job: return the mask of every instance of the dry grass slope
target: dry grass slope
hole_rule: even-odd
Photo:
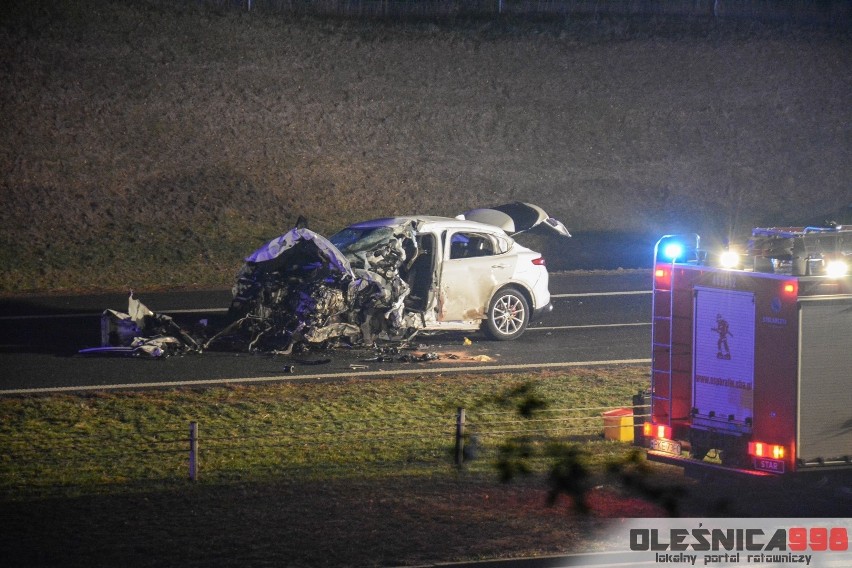
[[[849,31],[746,22],[650,19],[477,19],[449,22],[352,22],[149,2],[94,0],[83,2],[14,2],[0,13],[0,140],[0,293],[62,289],[229,285],[242,255],[291,226],[300,214],[322,233],[363,218],[410,212],[454,214],[467,208],[518,199],[539,203],[578,231],[620,230],[654,233],[683,229],[718,235],[760,223],[800,222],[850,202],[852,62]],[[570,266],[568,260],[555,257],[551,266]]]

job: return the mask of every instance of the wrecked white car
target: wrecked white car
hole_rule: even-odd
[[[515,203],[493,208],[472,210],[455,218],[428,216],[393,217],[353,224],[327,239],[306,228],[296,228],[273,240],[247,257],[235,284],[230,312],[234,322],[207,343],[243,336],[250,350],[290,350],[296,345],[323,345],[344,340],[354,344],[373,344],[377,339],[396,340],[409,339],[421,331],[476,330],[483,326],[488,335],[497,340],[513,340],[522,335],[532,317],[552,309],[544,258],[538,253],[518,244],[511,236],[540,226],[560,236],[571,236],[564,225],[533,204]]]

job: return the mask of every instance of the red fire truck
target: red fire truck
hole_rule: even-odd
[[[852,473],[852,269],[852,228],[824,227],[755,228],[745,250],[728,249],[717,253],[700,250],[698,235],[671,235],[661,238],[655,248],[650,416],[641,427],[641,437],[651,459],[751,473],[755,475],[786,474],[818,469]]]

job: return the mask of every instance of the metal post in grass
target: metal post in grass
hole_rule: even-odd
[[[644,391],[639,390],[636,395],[633,395],[632,400],[634,420],[634,445],[644,446],[644,428],[645,416],[648,412]]]
[[[465,409],[460,406],[457,410],[455,446],[455,464],[460,467],[463,465],[464,457],[464,441],[465,419]]]
[[[198,477],[198,424],[194,421],[190,421],[190,436],[189,440],[190,444],[189,465],[189,476],[191,481],[196,481]]]

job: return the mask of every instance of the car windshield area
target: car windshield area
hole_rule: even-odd
[[[400,275],[418,255],[415,231],[411,225],[403,225],[368,227],[349,227],[332,236],[329,240],[349,261],[352,269],[372,270],[388,280]]]
[[[391,227],[361,228],[352,228],[350,227],[342,230],[329,238],[329,239],[339,251],[346,255],[350,255],[372,249],[393,236],[395,230]]]

